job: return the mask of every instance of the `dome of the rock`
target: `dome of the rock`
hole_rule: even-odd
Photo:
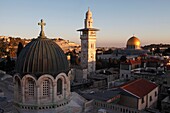
[[[137,37],[133,36],[127,41],[127,49],[140,49],[140,41]]]

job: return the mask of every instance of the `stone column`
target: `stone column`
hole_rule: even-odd
[[[65,79],[66,78],[62,79],[62,91],[63,95],[62,93],[64,100],[66,97],[66,93],[67,95],[66,90],[66,83]]]
[[[22,100],[21,99],[22,103],[25,103],[25,85],[23,85],[22,88],[21,96]]]
[[[56,102],[56,83],[53,83],[53,96],[52,100],[54,101],[52,101],[53,103]]]
[[[50,89],[50,102],[54,101],[52,100],[53,98],[53,84],[51,84]]]
[[[40,86],[38,86],[40,85],[36,86],[37,91],[36,94],[36,99],[38,106],[40,103]]]
[[[15,94],[17,93],[16,84],[14,80],[14,101],[18,101],[16,99],[17,95]]]
[[[67,95],[68,97],[70,94],[70,81],[67,77],[66,79],[66,80],[67,89],[66,87]]]

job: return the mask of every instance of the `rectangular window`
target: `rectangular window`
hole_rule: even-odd
[[[34,81],[33,80],[29,80],[28,83],[28,95],[33,96],[34,96]]]
[[[46,79],[44,82],[43,80],[43,96],[48,96],[49,94],[49,83]]]
[[[152,96],[150,96],[150,103],[152,100]]]
[[[143,105],[144,101],[144,99],[143,97],[141,102],[142,102]]]
[[[155,90],[155,98],[157,96],[157,92]]]

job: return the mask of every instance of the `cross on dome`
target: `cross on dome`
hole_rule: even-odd
[[[39,38],[45,38],[44,27],[46,24],[43,20],[43,19],[40,20],[42,21],[37,24],[41,26],[41,29]]]
[[[42,21],[37,24],[41,26],[41,31],[45,30],[44,29],[44,27],[46,24],[43,20],[43,19],[40,20]]]

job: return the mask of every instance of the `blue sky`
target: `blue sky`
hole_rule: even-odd
[[[124,47],[128,39],[134,34],[141,40],[142,45],[154,43],[170,43],[170,0],[0,0],[0,35],[11,36],[25,38],[35,38],[38,36],[40,28],[37,23],[42,19],[46,22],[45,33],[48,38],[52,38],[61,37],[68,40],[80,43],[80,39],[79,34],[76,30],[80,28],[84,27],[84,20],[86,12],[89,6],[93,14],[93,18],[94,22],[93,26],[101,30],[97,33],[97,46],[103,46]]]

